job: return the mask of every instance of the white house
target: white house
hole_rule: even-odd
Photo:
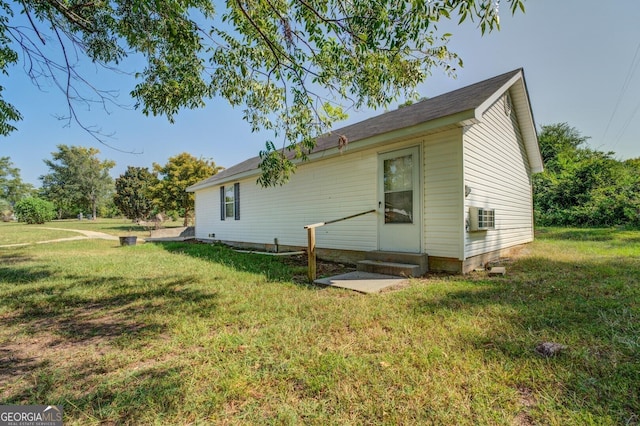
[[[196,239],[224,242],[235,246],[271,250],[299,250],[307,246],[305,226],[373,210],[357,217],[317,228],[316,243],[319,257],[348,262],[366,258],[372,252],[411,253],[427,255],[429,269],[464,273],[517,247],[533,240],[532,174],[544,170],[523,71],[519,69],[334,131],[319,138],[315,150],[284,186],[263,188],[257,184],[259,158],[248,159],[188,188],[196,197]],[[340,150],[339,138],[343,134],[348,140],[348,145]]]

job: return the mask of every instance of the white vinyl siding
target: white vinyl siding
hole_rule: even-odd
[[[461,128],[436,134],[426,137],[423,147],[424,171],[423,176],[424,198],[424,212],[423,216],[424,230],[424,251],[430,256],[446,257],[457,259],[462,259],[463,253],[462,247],[464,227],[462,212],[463,200],[462,190],[463,186],[462,155],[462,135]]]
[[[219,208],[219,186],[198,191],[196,196],[197,238],[207,239],[213,232],[216,240],[269,244],[277,237],[280,245],[303,246],[307,245],[305,225],[326,221],[377,208],[378,200],[376,185],[378,176],[377,161],[379,153],[421,144],[423,170],[421,174],[423,197],[422,251],[432,256],[463,259],[464,219],[463,210],[462,129],[454,129],[419,138],[352,153],[347,152],[340,156],[301,165],[288,183],[281,187],[262,188],[255,183],[255,177],[242,180],[242,221],[220,221],[217,212]],[[317,247],[368,251],[378,249],[377,212],[316,229]]]
[[[510,115],[505,114],[505,97],[500,97],[485,113],[480,123],[466,128],[464,134],[464,184],[470,188],[471,192],[465,199],[465,214],[467,218],[471,206],[491,209],[495,209],[495,229],[477,232],[467,232],[465,239],[465,258],[533,241],[532,191],[531,172],[523,141],[516,118],[516,112],[513,108]]]
[[[215,240],[270,244],[277,238],[280,245],[307,246],[307,235],[304,225],[327,221],[373,209],[377,206],[376,184],[377,172],[377,154],[375,150],[367,150],[300,165],[287,184],[277,187],[263,188],[256,184],[256,176],[241,181],[242,195],[242,219],[238,221],[220,221],[217,207],[219,186],[198,191],[196,198],[197,223],[196,238],[208,238],[209,233],[215,233]],[[360,217],[322,227],[316,229],[316,247],[352,250],[375,250],[377,246],[377,214],[369,214]]]
[[[219,187],[211,187],[198,191],[195,195],[195,235],[197,239],[205,239],[209,238],[209,233],[215,232],[215,224],[220,223],[220,198]]]

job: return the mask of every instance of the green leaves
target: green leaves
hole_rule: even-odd
[[[257,182],[264,187],[280,185],[286,183],[290,176],[294,172],[295,167],[291,159],[287,157],[283,150],[277,150],[272,141],[267,141],[264,150],[260,151],[259,155],[261,160],[261,165],[262,173]]]
[[[14,211],[19,221],[29,224],[42,224],[55,218],[55,207],[53,203],[36,197],[29,197],[31,198],[26,198],[16,203],[14,207]]]
[[[109,170],[115,166],[115,162],[108,160],[101,161],[98,157],[99,149],[75,146],[58,145],[58,151],[52,153],[52,160],[43,160],[51,171],[40,178],[42,182],[41,192],[43,197],[53,202],[60,213],[74,214],[80,211],[91,211],[95,217],[98,203],[112,190],[113,181],[109,174]]]
[[[184,226],[187,226],[189,221],[193,214],[194,206],[195,202],[193,194],[186,192],[186,188],[200,181],[208,178],[212,176],[223,168],[216,166],[213,161],[195,157],[185,152],[169,158],[165,166],[155,163],[153,165],[153,171],[158,174],[158,179],[150,188],[153,196],[155,205],[161,210],[167,211],[176,210],[184,210]]]
[[[115,180],[115,188],[114,203],[123,214],[128,218],[133,220],[138,219],[146,219],[154,208],[151,190],[157,183],[157,177],[146,168],[129,166],[126,171]]]
[[[315,137],[329,129],[335,121],[345,118],[346,108],[366,106],[370,108],[384,107],[402,95],[411,95],[415,86],[424,80],[433,68],[441,68],[451,74],[461,63],[458,57],[447,49],[446,43],[452,34],[437,34],[436,22],[458,13],[463,21],[468,17],[478,17],[483,33],[498,27],[497,3],[490,1],[415,1],[411,2],[379,1],[301,1],[228,1],[223,21],[232,25],[232,30],[215,29],[214,33],[225,42],[216,48],[210,62],[215,70],[212,81],[213,93],[228,98],[233,105],[245,104],[245,117],[254,129],[270,129],[283,144],[278,154],[273,141],[260,154],[263,174],[258,181],[261,185],[283,184],[294,168],[291,158],[304,158],[314,146]],[[254,95],[257,91],[269,93],[256,104]]]
[[[90,60],[109,66],[118,65],[126,56],[133,54],[143,58],[143,66],[132,74],[139,80],[131,92],[143,114],[164,115],[172,122],[181,109],[203,107],[208,98],[219,96],[226,99],[231,106],[243,106],[244,117],[253,131],[269,130],[280,147],[280,154],[274,154],[275,144],[263,151],[262,178],[258,181],[264,185],[284,183],[294,167],[290,157],[304,158],[314,146],[316,137],[325,132],[351,108],[382,108],[402,96],[412,97],[414,88],[437,68],[451,75],[463,61],[446,47],[451,34],[440,34],[436,26],[442,19],[476,20],[482,33],[499,28],[499,0],[416,0],[400,2],[393,0],[227,0],[217,17],[211,0],[123,0],[88,2],[81,0],[53,1],[27,0],[14,4],[0,0],[5,13],[0,19],[0,70],[6,73],[7,65],[18,60],[16,52],[26,55],[25,62],[39,64],[53,80],[57,69],[65,79],[61,86],[70,101],[70,115],[74,116],[72,94],[84,93],[72,85],[85,84],[99,97],[105,96],[79,75],[69,61],[47,68],[48,58],[38,55],[38,40],[24,39],[24,32],[12,24],[14,9],[27,15],[38,37],[50,36],[63,52],[83,52]],[[19,113],[0,98],[0,135],[16,129],[11,123],[20,119]],[[505,0],[512,14],[524,9],[523,0]]]
[[[545,165],[545,171],[534,176],[534,204],[537,223],[541,225],[584,226],[640,225],[640,175],[637,160],[622,162],[615,160],[612,152],[601,152],[583,146],[589,138],[581,135],[579,131],[565,123],[542,126],[539,136],[541,151]]]
[[[17,202],[35,193],[32,185],[22,181],[20,174],[20,170],[14,166],[9,157],[0,157],[0,204],[4,205],[0,209],[0,214],[11,210],[11,206],[12,206]]]

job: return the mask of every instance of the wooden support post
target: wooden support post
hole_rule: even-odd
[[[376,208],[368,211],[326,222],[321,222],[308,225],[304,227],[307,231],[308,235],[308,278],[311,283],[316,280],[316,249],[315,228],[342,221],[364,215],[369,213],[373,213],[377,212]]]
[[[316,278],[316,246],[315,231],[315,227],[307,227],[308,239],[308,276],[309,282],[313,282]]]

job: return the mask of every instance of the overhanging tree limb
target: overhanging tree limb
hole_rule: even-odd
[[[232,105],[244,105],[245,119],[253,130],[267,130],[284,139],[283,150],[291,150],[302,156],[313,146],[318,135],[327,130],[351,108],[385,106],[402,95],[412,98],[414,89],[437,67],[451,74],[461,60],[446,48],[449,34],[439,34],[436,23],[457,16],[460,21],[475,20],[483,33],[499,27],[499,0],[417,0],[402,2],[389,0],[228,0],[216,15],[211,0],[117,0],[93,2],[85,0],[23,0],[19,3],[0,0],[5,16],[0,16],[0,70],[6,71],[19,52],[26,66],[25,72],[35,81],[43,78],[67,80],[60,88],[69,101],[69,116],[89,132],[93,130],[81,124],[73,105],[93,102],[79,87],[87,88],[105,106],[112,99],[82,78],[68,54],[75,54],[108,68],[116,68],[128,54],[141,54],[146,63],[135,75],[137,82],[130,94],[145,114],[164,115],[171,121],[181,109],[202,107],[209,97],[222,96]],[[40,43],[55,36],[64,61],[58,63],[41,51],[16,23],[16,12],[24,12]],[[268,144],[266,158],[283,158],[287,165],[268,171],[275,163],[263,162],[263,185],[285,182],[293,166],[286,155],[273,156],[268,154],[273,144]],[[20,115],[0,116],[0,131],[7,133]],[[523,9],[524,0],[501,0],[510,6],[511,14]]]

